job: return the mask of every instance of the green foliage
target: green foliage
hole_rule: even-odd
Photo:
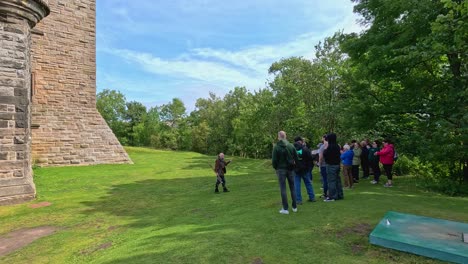
[[[127,145],[129,142],[128,137],[128,127],[124,120],[125,119],[126,105],[126,100],[124,95],[118,91],[106,89],[96,95],[96,105],[97,109],[114,133],[121,143],[122,144]]]
[[[449,185],[458,185],[462,182],[468,183],[468,176],[463,174],[468,158],[466,154],[467,117],[466,112],[467,77],[468,75],[466,46],[467,32],[466,1],[436,1],[424,0],[402,1],[356,0],[355,11],[363,16],[363,23],[370,27],[359,35],[350,33],[342,42],[342,48],[349,56],[353,69],[347,79],[351,91],[362,104],[357,107],[349,107],[344,110],[355,118],[353,129],[367,129],[372,126],[384,136],[397,138],[402,149],[417,155],[422,161],[442,165],[445,169],[439,172],[449,171],[452,181]],[[436,177],[446,178],[443,173]]]

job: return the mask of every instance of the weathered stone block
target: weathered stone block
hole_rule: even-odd
[[[5,128],[9,128],[9,122],[4,120],[0,120],[0,129]]]
[[[12,87],[0,87],[0,94],[2,94],[4,96],[13,96],[15,95],[14,90],[14,88]],[[6,112],[6,109],[5,110]]]
[[[10,159],[7,157],[9,157],[9,153],[7,152],[0,152],[0,160],[6,160]]]
[[[24,88],[15,88],[14,91],[14,96],[28,96],[28,89]]]
[[[0,120],[14,120],[15,118],[15,114],[13,113],[0,113]]]
[[[27,154],[24,152],[20,152],[16,153],[16,159],[19,160],[25,160],[27,158]]]
[[[16,128],[26,128],[27,122],[28,121],[22,120],[17,120],[16,123]]]

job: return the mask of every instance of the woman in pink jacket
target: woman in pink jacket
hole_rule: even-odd
[[[388,180],[384,187],[392,187],[392,167],[394,163],[394,156],[395,152],[394,149],[394,145],[388,140],[384,140],[383,142],[383,146],[382,150],[379,151],[374,154],[379,156],[380,163],[382,163],[384,168],[384,170]]]

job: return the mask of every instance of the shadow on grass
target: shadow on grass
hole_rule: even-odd
[[[258,162],[258,160],[254,160],[234,157],[236,158],[226,158],[226,160],[231,160],[231,163],[226,167],[230,171],[234,171],[246,173],[251,173],[260,171],[264,173],[265,169],[271,168],[271,160],[265,160],[262,162]],[[191,158],[189,162],[186,162],[180,166],[182,170],[194,170],[203,169],[201,170],[210,169],[214,169],[216,157],[204,156],[206,157],[195,157]]]
[[[227,176],[228,184],[233,192],[217,194],[213,193],[215,177],[203,177],[142,180],[130,183],[112,185],[107,194],[96,201],[83,203],[89,208],[83,213],[93,215],[105,214],[124,228],[125,232],[109,239],[115,239],[105,256],[113,259],[95,259],[100,263],[252,263],[259,260],[263,263],[303,263],[304,259],[319,261],[325,259],[332,248],[337,249],[336,245],[350,243],[350,252],[359,256],[363,254],[374,254],[375,249],[368,246],[366,237],[372,225],[366,226],[364,234],[347,233],[346,229],[333,229],[323,232],[328,223],[336,220],[332,214],[337,214],[353,219],[368,217],[374,222],[380,218],[371,215],[383,215],[388,209],[409,213],[422,212],[427,209],[420,204],[427,204],[429,208],[442,208],[447,201],[416,190],[410,191],[403,185],[389,189],[364,183],[357,185],[358,189],[345,193],[345,200],[333,204],[315,203],[309,207],[304,206],[304,213],[282,217],[278,217],[277,209],[280,205],[278,185],[273,172],[267,174],[263,166],[238,159],[234,177]],[[294,238],[285,241],[299,241],[302,245],[299,250],[315,247],[315,251],[305,251],[293,256],[281,254],[285,246],[280,238],[290,236],[294,231]],[[187,170],[203,165],[211,158],[194,158],[188,164]],[[328,236],[334,233],[341,235],[338,242]],[[252,166],[257,166],[262,173],[252,172]],[[409,257],[404,264],[421,258]],[[288,249],[298,249],[296,245],[288,245]],[[393,252],[387,255],[408,256]],[[309,227],[315,216],[313,228]],[[380,258],[382,254],[378,254],[375,258]],[[356,201],[360,204],[352,206]],[[306,209],[313,210],[309,214]]]
[[[276,182],[266,183],[261,178],[252,178],[248,184],[239,182],[230,193],[213,194],[215,177],[203,177],[183,179],[154,179],[139,181],[127,184],[113,185],[105,196],[94,202],[83,202],[89,208],[83,212],[87,214],[100,214],[104,213],[119,219],[126,219],[125,227],[127,236],[133,236],[134,241],[130,244],[134,247],[128,254],[106,263],[224,263],[228,260],[232,263],[250,263],[259,256],[249,253],[249,244],[256,240],[256,229],[264,224],[262,220],[262,212],[245,205],[252,202],[250,194],[260,185],[268,185],[276,191]],[[262,204],[268,208],[272,202],[267,197]],[[227,179],[235,182],[235,176]],[[219,250],[213,247],[219,244]],[[248,221],[247,225],[242,221]]]

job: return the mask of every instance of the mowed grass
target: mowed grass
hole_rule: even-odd
[[[298,213],[283,216],[278,213],[281,206],[278,183],[269,161],[234,158],[228,169],[226,177],[231,193],[214,194],[215,176],[210,168],[214,163],[215,157],[189,152],[176,152],[134,148],[126,148],[135,165],[105,165],[82,167],[43,168],[34,170],[38,194],[37,200],[26,204],[0,207],[0,236],[18,229],[41,226],[53,226],[61,228],[54,234],[38,240],[26,247],[0,258],[0,263],[440,263],[427,258],[370,245],[368,241],[369,233],[389,210],[463,222],[468,222],[468,198],[448,197],[416,189],[414,178],[400,177],[395,179],[395,188],[383,188],[362,180],[354,190],[345,190],[345,200],[333,203],[316,202],[300,204]],[[320,194],[318,171],[313,169],[315,194]],[[52,206],[33,209],[28,205],[44,201],[51,202]]]

